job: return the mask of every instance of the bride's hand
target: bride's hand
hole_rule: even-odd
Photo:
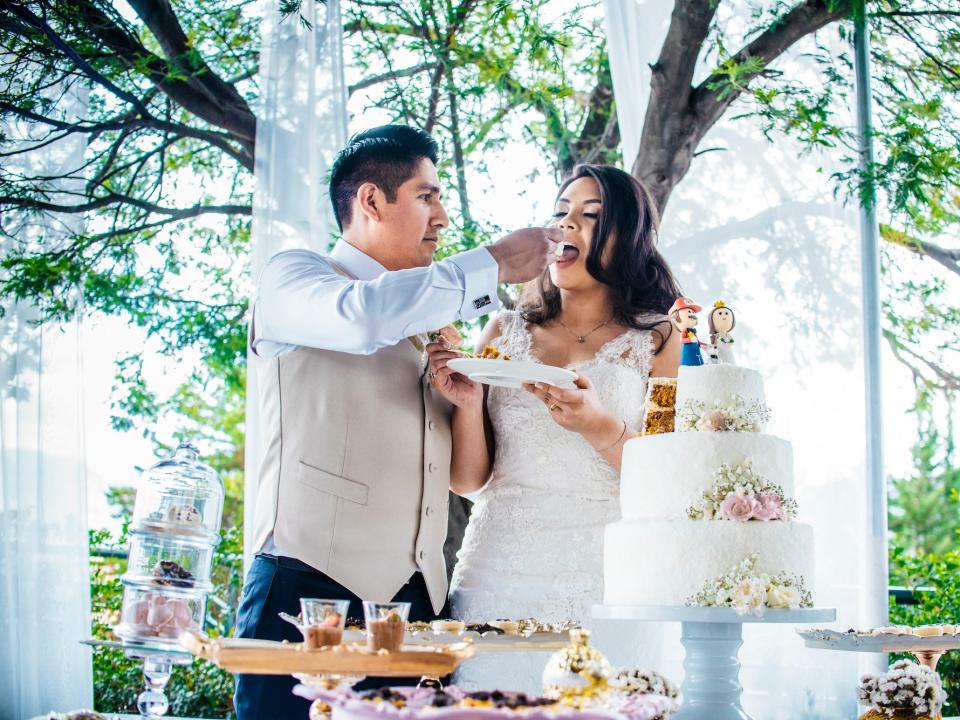
[[[483,390],[482,385],[471,380],[466,376],[447,367],[447,362],[452,359],[463,357],[465,354],[452,348],[446,341],[441,339],[441,342],[431,343],[426,346],[429,359],[429,375],[435,389],[454,406],[465,409],[478,409],[482,407],[483,399]]]
[[[623,426],[622,421],[609,414],[603,407],[596,391],[592,384],[586,377],[580,376],[574,379],[575,388],[566,389],[545,383],[527,384],[523,386],[544,402],[555,422],[565,429],[582,434],[595,448],[608,443],[610,436],[620,432]]]

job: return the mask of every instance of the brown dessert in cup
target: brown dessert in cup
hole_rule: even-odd
[[[342,642],[345,620],[349,607],[349,601],[343,600],[308,598],[300,598],[301,608],[300,628],[304,638],[303,649],[309,650],[338,645]]]
[[[382,650],[393,652],[399,651],[403,643],[407,619],[410,607],[410,603],[380,603],[365,601],[364,606],[366,621],[367,644],[369,649],[376,652]]]

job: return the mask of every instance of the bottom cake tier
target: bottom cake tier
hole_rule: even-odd
[[[757,557],[756,572],[772,575],[783,573],[798,577],[808,589],[812,590],[814,578],[814,544],[812,527],[803,523],[775,521],[677,520],[655,519],[623,521],[607,525],[604,549],[604,602],[613,605],[683,606],[709,582],[732,571],[744,560],[753,554]]]

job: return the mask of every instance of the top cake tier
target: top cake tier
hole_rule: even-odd
[[[699,430],[759,432],[763,430],[768,418],[762,377],[757,371],[730,364],[717,364],[697,366],[681,366],[678,373],[676,403],[677,431]]]

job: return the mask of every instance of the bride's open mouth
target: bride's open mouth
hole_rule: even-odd
[[[557,263],[568,264],[576,260],[579,256],[580,252],[579,248],[572,244],[568,243],[562,243],[558,246],[557,255]]]

